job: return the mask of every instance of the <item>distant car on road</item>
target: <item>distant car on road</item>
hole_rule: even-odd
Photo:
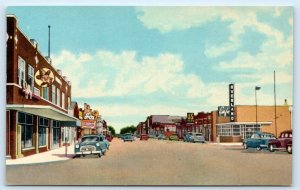
[[[288,152],[290,154],[292,154],[292,130],[282,131],[281,133],[279,137],[280,138],[275,139],[271,139],[268,144],[268,147],[270,152],[274,152],[276,150],[284,150]]]
[[[107,148],[103,138],[101,136],[97,135],[86,135],[82,137],[80,142],[75,145],[74,151],[76,155],[82,155],[84,156],[90,154],[94,154],[99,156],[97,157],[100,157],[106,153]]]
[[[172,141],[173,140],[178,141],[179,139],[177,134],[172,134],[171,136],[170,134],[169,140]]]
[[[148,140],[149,138],[148,134],[141,134],[140,136],[140,140]]]
[[[165,140],[166,138],[167,137],[163,134],[159,134],[157,138],[159,140]]]
[[[244,139],[243,144],[244,149],[252,148],[256,148],[256,150],[260,150],[264,148],[268,148],[268,146],[270,139],[276,139],[276,138],[272,133],[262,132],[255,132],[250,138]]]
[[[134,138],[132,134],[131,133],[127,133],[123,135],[123,141],[125,142],[128,141],[132,141],[130,142],[134,141]]]
[[[192,135],[190,137],[190,141],[188,142],[190,142],[197,143],[195,142],[205,143],[205,139],[202,133],[192,133]]]
[[[190,142],[192,134],[192,132],[189,132],[185,134],[183,138],[183,141],[186,142]]]

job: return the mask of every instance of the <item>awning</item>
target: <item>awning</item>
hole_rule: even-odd
[[[81,122],[78,118],[76,121],[60,121],[60,126],[63,127],[81,127]]]
[[[72,121],[76,122],[77,118],[70,115],[55,108],[51,106],[30,105],[23,105],[11,104],[6,106],[6,109],[11,110],[15,110],[39,116],[44,117],[55,120],[62,121]]]

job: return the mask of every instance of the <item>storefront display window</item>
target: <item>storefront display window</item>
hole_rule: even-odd
[[[47,131],[49,124],[49,120],[45,118],[40,117],[39,119],[38,134],[38,142],[39,146],[44,146],[46,145],[46,141]]]
[[[53,148],[57,148],[59,147],[59,143],[60,129],[60,122],[56,121],[52,121],[52,128],[53,126],[52,131],[53,136],[52,143]]]
[[[21,147],[22,149],[26,148],[30,148],[33,147],[33,116],[31,115],[20,112],[18,114],[18,125],[21,125]]]

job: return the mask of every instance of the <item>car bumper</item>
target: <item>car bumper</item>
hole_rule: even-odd
[[[81,155],[94,154],[98,154],[103,152],[100,151],[83,151],[79,152],[75,152],[76,155]]]

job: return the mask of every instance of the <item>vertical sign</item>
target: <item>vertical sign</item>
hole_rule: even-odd
[[[230,122],[234,122],[235,118],[233,117],[235,117],[234,114],[234,84],[229,84],[229,99],[230,115]]]
[[[187,122],[189,123],[193,123],[194,121],[194,113],[187,113]]]

